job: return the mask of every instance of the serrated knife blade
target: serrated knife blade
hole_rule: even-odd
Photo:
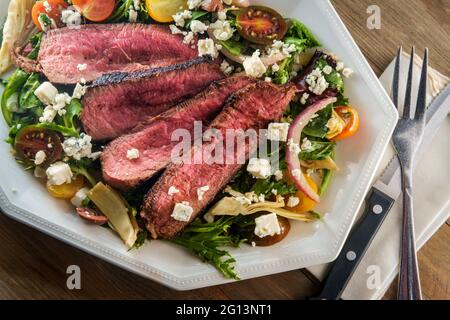
[[[426,126],[422,142],[420,144],[417,153],[417,159],[421,158],[426,150],[426,144],[429,144],[437,133],[441,125],[450,112],[450,84],[448,84],[444,90],[438,95],[427,109],[426,114]],[[401,179],[400,164],[396,154],[390,161],[380,178],[375,182],[374,187],[383,192],[395,200],[401,195]],[[417,160],[414,165],[418,162]]]

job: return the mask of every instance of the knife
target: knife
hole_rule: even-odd
[[[351,233],[343,247],[341,252],[331,268],[323,287],[322,291],[317,299],[328,300],[339,300],[347,284],[357,267],[377,232],[394,203],[401,194],[401,178],[400,165],[396,155],[391,160],[380,178],[378,179],[369,192],[366,201],[366,207],[362,217]],[[450,111],[450,83],[432,103],[427,109],[426,114],[426,126],[423,140],[420,145],[418,151],[417,156],[422,157],[425,152],[427,147],[437,133],[441,125],[446,118]]]

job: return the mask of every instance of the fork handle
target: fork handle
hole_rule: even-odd
[[[403,213],[402,232],[401,247],[400,266],[398,290],[398,300],[422,300],[421,290],[419,276],[416,250],[415,241],[413,215],[412,182],[412,171],[410,167],[405,167],[401,166],[402,176],[403,202]]]

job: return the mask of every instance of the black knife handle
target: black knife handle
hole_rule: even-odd
[[[358,265],[381,225],[391,208],[395,200],[375,188],[372,188],[366,201],[366,206],[365,211],[361,219],[348,238],[340,254],[331,268],[326,280],[322,291],[318,298],[324,300],[339,300],[348,282]]]

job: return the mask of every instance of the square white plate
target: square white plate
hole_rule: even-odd
[[[324,0],[278,1],[256,1],[270,5],[287,16],[300,19],[309,27],[327,49],[341,58],[356,73],[346,81],[347,94],[352,105],[356,106],[361,116],[361,128],[357,136],[339,144],[336,158],[341,170],[336,176],[329,191],[317,211],[328,213],[323,224],[310,224],[294,223],[291,232],[285,240],[274,246],[266,248],[254,248],[244,245],[241,249],[231,250],[238,262],[237,270],[242,280],[330,262],[338,255],[372,180],[373,176],[391,136],[397,120],[397,113],[392,103],[329,1]],[[69,204],[51,198],[45,189],[33,176],[14,161],[8,144],[1,142],[0,155],[2,162],[0,169],[0,206],[7,215],[105,260],[170,287],[180,290],[186,290],[220,284],[232,281],[224,278],[211,266],[202,262],[181,248],[162,241],[150,241],[141,249],[128,252],[119,238],[109,230],[89,224],[78,218]],[[4,121],[0,119],[0,138],[6,138],[8,129]],[[2,15],[7,11],[7,1],[2,0],[0,4]],[[0,15],[0,22],[6,18]]]

